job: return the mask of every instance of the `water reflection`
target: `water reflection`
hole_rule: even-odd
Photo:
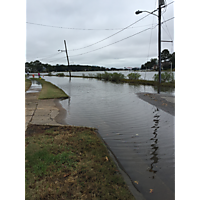
[[[35,80],[32,80],[32,82],[31,87],[25,92],[28,93],[34,93],[38,92],[42,89],[42,85],[40,84],[41,83]]]
[[[157,142],[158,144],[158,140],[157,136],[158,134],[157,132],[159,128],[159,121],[160,119],[159,110],[158,108],[154,108],[156,109],[152,112],[155,113],[153,119],[154,124],[151,128],[153,129],[153,135],[151,139],[149,140],[153,141],[153,145],[152,143],[151,146],[152,152],[151,153],[152,157],[149,159],[153,161],[150,166],[149,172],[151,172],[156,173],[157,171],[158,170],[154,168],[155,164],[158,163],[158,155],[157,151],[159,147],[158,148]],[[154,176],[151,177],[154,178]]]

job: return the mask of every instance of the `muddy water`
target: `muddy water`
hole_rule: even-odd
[[[110,148],[124,169],[131,179],[134,185],[141,193],[145,199],[151,200],[169,200],[174,199],[174,166],[174,116],[173,116],[138,98],[136,92],[157,92],[152,86],[133,86],[126,84],[117,84],[100,81],[93,79],[71,78],[71,82],[67,77],[60,78],[56,77],[45,77],[46,80],[55,84],[61,88],[72,98],[61,101],[62,106],[67,110],[66,123],[73,125],[96,127],[104,140]],[[174,93],[174,91],[166,93]]]

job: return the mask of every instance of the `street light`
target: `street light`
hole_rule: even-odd
[[[137,15],[143,12],[144,11],[139,11],[139,10],[134,13]]]
[[[151,12],[147,11],[141,11],[139,10],[134,13],[137,15],[143,12],[146,12],[150,14],[154,15],[158,17],[159,16],[153,13],[153,12],[157,11],[157,9]]]
[[[143,13],[141,12],[146,12],[150,14],[154,15],[158,17],[158,28],[159,26],[158,31],[158,57],[159,73],[159,88],[160,88],[161,78],[161,9],[162,7],[160,6],[164,5],[164,0],[158,0],[158,5],[159,5],[158,9],[157,9],[151,12],[147,11],[141,11],[139,10],[134,13],[137,15]],[[153,12],[157,11],[158,10],[158,15],[154,14]],[[158,93],[160,93],[160,89],[158,91]]]

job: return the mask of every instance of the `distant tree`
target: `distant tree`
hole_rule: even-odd
[[[161,53],[161,61],[164,61],[165,62],[169,60],[171,56],[170,52],[168,51],[170,50],[164,49]]]
[[[146,63],[141,66],[142,69],[152,69],[156,64],[157,66],[157,58],[152,58],[151,60],[146,62]]]

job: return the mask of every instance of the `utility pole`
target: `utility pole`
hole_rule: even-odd
[[[164,5],[165,5],[165,4],[164,0],[158,0],[158,7],[159,5],[158,10],[158,57],[159,73],[159,82],[158,89],[158,93],[160,93],[161,76],[161,11],[162,7],[160,6]]]
[[[153,12],[145,11],[141,11],[139,10],[134,13],[137,14],[137,15],[143,12],[146,12],[150,14],[154,15],[158,17],[158,61],[159,75],[158,73],[159,77],[158,88],[158,93],[160,93],[161,77],[161,10],[163,7],[162,8],[163,4],[165,8],[165,0],[158,0],[158,9],[154,10]],[[156,11],[158,10],[158,15],[152,13]],[[173,42],[171,41],[162,41],[165,42]]]
[[[67,59],[68,65],[69,67],[69,60],[67,51],[66,42],[64,39],[65,50]]]
[[[69,60],[67,50],[66,41],[64,39],[65,50],[68,64],[68,68],[69,66]],[[69,69],[69,75],[71,78],[71,73]]]
[[[164,3],[164,0],[158,0],[158,59],[159,75],[159,79],[158,90],[158,94],[160,93],[160,89],[161,85],[160,87],[161,81],[161,5],[165,4]]]
[[[161,1],[159,0],[158,1],[159,6],[158,11],[158,58],[159,72],[159,85],[161,82]]]

